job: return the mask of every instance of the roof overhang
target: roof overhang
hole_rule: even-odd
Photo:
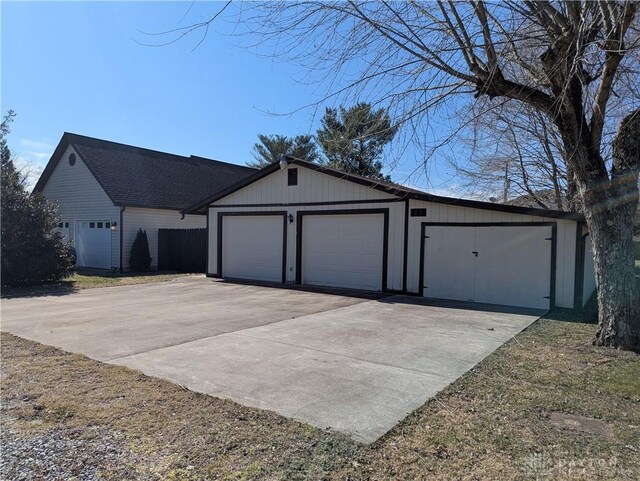
[[[524,207],[488,202],[440,196],[370,179],[363,177],[339,171],[335,169],[295,158],[286,157],[288,164],[297,165],[330,175],[345,180],[357,183],[373,189],[387,193],[403,199],[411,199],[470,208],[541,217],[553,218],[584,222],[586,218],[580,213]],[[279,163],[274,163],[265,167],[249,177],[216,194],[202,200],[184,210],[184,214],[204,213],[210,205],[247,186],[281,169]]]

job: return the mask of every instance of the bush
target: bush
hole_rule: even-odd
[[[152,259],[150,256],[148,241],[146,231],[139,229],[133,244],[130,255],[129,263],[132,270],[138,272],[149,271]]]
[[[1,286],[29,285],[61,280],[71,274],[74,266],[74,258],[71,247],[64,243],[60,233],[55,230],[57,219],[56,206],[46,202],[45,198],[39,194],[30,194],[25,190],[26,177],[15,168],[5,137],[9,131],[8,124],[14,116],[11,111],[3,120],[0,134],[1,174],[1,261]]]

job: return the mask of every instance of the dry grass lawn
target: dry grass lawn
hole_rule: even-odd
[[[101,363],[2,333],[2,427],[19,446],[54,435],[56,442],[69,437],[82,443],[83,465],[91,464],[91,452],[105,452],[100,440],[113,439],[112,456],[95,464],[94,479],[232,480],[323,479],[346,480],[405,480],[424,479],[461,480],[592,479],[640,480],[640,356],[630,353],[591,347],[594,325],[542,319],[418,410],[376,443],[366,447],[337,434],[325,432],[265,411],[244,407],[232,402],[194,393],[168,382],[151,378],[129,369]],[[77,451],[55,454],[54,466],[64,466],[78,456]],[[12,455],[26,460],[33,452],[26,450]],[[54,468],[42,466],[34,477]],[[5,479],[15,478],[15,473],[4,472]]]
[[[1,298],[23,297],[66,294],[83,289],[140,284],[154,282],[161,282],[171,280],[178,277],[189,275],[189,274],[170,272],[161,272],[155,271],[143,273],[117,273],[103,272],[95,270],[87,270],[76,272],[61,282],[33,286],[19,287],[3,287],[1,293]]]

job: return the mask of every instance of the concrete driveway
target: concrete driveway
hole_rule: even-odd
[[[164,283],[92,289],[66,295],[2,300],[2,330],[99,360],[134,368],[150,375],[165,378],[197,391],[276,412],[317,426],[347,433],[360,441],[372,442],[511,337],[537,319],[541,312],[528,311],[496,312],[458,308],[455,304],[429,305],[422,300],[406,296],[393,296],[370,299],[347,294],[323,293],[225,283],[203,277],[187,277]]]

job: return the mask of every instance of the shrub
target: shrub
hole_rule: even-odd
[[[149,271],[152,259],[150,256],[148,241],[146,231],[139,229],[133,244],[130,255],[129,263],[132,270],[138,272]]]
[[[60,233],[55,230],[57,222],[56,206],[48,203],[41,194],[29,194],[25,187],[26,176],[15,168],[5,137],[9,131],[8,124],[13,119],[13,112],[3,118],[0,135],[1,207],[1,282],[2,286],[29,285],[59,280],[71,274],[75,262],[71,247],[64,242]]]

